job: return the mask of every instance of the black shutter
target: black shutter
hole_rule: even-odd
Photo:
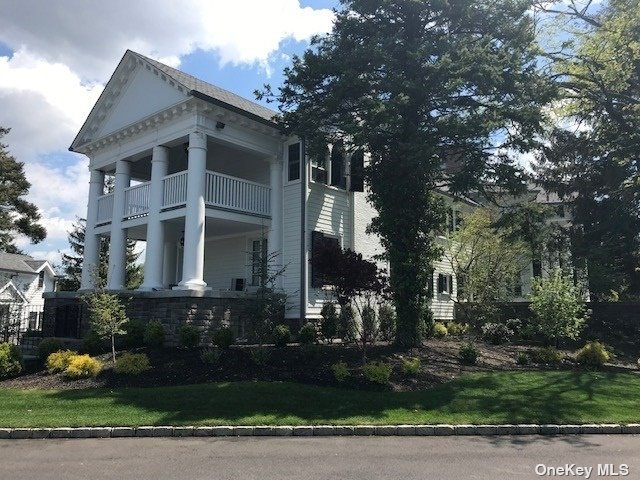
[[[437,292],[439,293],[443,293],[445,289],[445,280],[444,275],[440,274],[438,274],[438,285]]]
[[[333,146],[331,154],[331,180],[330,184],[333,186],[336,186],[340,188],[345,188],[345,178],[344,165],[345,155],[343,147],[341,142],[336,142]]]
[[[318,254],[320,248],[322,248],[324,236],[321,232],[313,231],[311,233],[311,258],[314,259]],[[320,273],[312,260],[311,265],[311,284],[312,288],[320,288],[322,285],[321,277]]]
[[[350,169],[350,191],[359,192],[364,192],[364,150],[359,150],[354,152],[351,158]]]
[[[301,153],[301,143],[296,143],[289,145],[288,150],[288,180],[292,181],[300,179]]]
[[[447,291],[450,294],[454,293],[453,292],[453,275],[448,275],[447,278],[447,284],[448,282],[447,288],[448,286]]]

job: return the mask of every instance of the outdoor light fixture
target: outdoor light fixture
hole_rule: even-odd
[[[223,130],[225,127],[226,126],[225,123],[221,122],[222,121],[217,121],[215,127],[218,130]]]

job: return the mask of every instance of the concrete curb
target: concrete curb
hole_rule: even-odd
[[[517,435],[571,435],[594,434],[640,434],[640,424],[593,424],[571,425],[544,424],[492,425],[458,425],[438,424],[434,425],[360,425],[353,426],[341,425],[291,426],[215,426],[211,427],[177,426],[100,427],[58,428],[0,428],[0,439],[95,438],[154,437],[223,437],[258,436],[444,436],[465,435],[486,436]]]

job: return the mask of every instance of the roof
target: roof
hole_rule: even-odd
[[[277,112],[222,88],[201,80],[195,77],[138,53],[130,50],[127,51],[147,62],[157,69],[161,71],[186,88],[190,94],[225,107],[229,107],[239,113],[247,114],[269,122],[274,124],[273,119]]]
[[[8,252],[0,252],[0,270],[25,273],[36,273],[48,262],[45,260],[41,260],[35,259],[27,255],[7,253]]]

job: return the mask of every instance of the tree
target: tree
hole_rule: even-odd
[[[111,343],[112,357],[114,365],[116,361],[115,346],[115,335],[122,335],[126,333],[125,327],[129,321],[123,304],[118,296],[114,294],[110,294],[103,291],[96,291],[84,297],[89,307],[89,317],[92,329],[100,338],[111,338]]]
[[[542,119],[540,106],[552,98],[553,88],[537,71],[534,23],[527,12],[532,3],[527,0],[498,0],[490,3],[478,0],[377,0],[342,0],[331,34],[313,39],[311,47],[284,72],[285,80],[277,95],[268,88],[256,94],[278,100],[283,131],[304,138],[309,156],[324,155],[326,144],[342,142],[348,152],[363,148],[371,155],[364,172],[369,190],[368,199],[378,212],[369,229],[380,237],[391,266],[391,288],[398,317],[396,343],[403,348],[420,344],[427,324],[432,322],[428,292],[428,281],[434,260],[442,256],[433,234],[445,221],[445,208],[435,189],[446,186],[454,194],[482,188],[488,182],[513,190],[523,186],[521,173],[509,152],[530,150]]]
[[[515,236],[513,232],[505,228],[497,228],[499,213],[488,209],[480,208],[466,216],[463,225],[446,240],[445,257],[450,264],[457,278],[458,286],[456,302],[463,311],[467,311],[467,318],[472,318],[471,313],[481,318],[473,318],[472,320],[493,321],[491,317],[497,316],[499,303],[507,301],[513,297],[515,287],[520,284],[521,273],[531,260],[531,252],[524,241]]]
[[[568,38],[560,49],[548,54],[561,87],[562,102],[556,112],[560,122],[549,132],[547,145],[539,154],[536,170],[540,180],[545,187],[572,201],[575,227],[571,233],[575,256],[586,264],[590,291],[594,298],[606,299],[612,296],[627,299],[640,298],[640,4],[635,0],[612,0],[596,6],[588,1],[580,8],[572,0],[568,4],[546,5],[542,8],[564,22],[564,37]]]
[[[64,276],[59,282],[58,286],[61,291],[77,291],[80,287],[84,248],[86,223],[86,219],[78,218],[73,225],[72,229],[68,234],[68,239],[72,253],[62,253],[61,267]],[[142,283],[143,277],[143,266],[137,263],[140,253],[135,251],[136,242],[133,240],[127,240],[126,263],[126,287],[130,289],[135,289]],[[98,283],[104,285],[106,281],[108,269],[108,261],[109,243],[106,238],[101,238],[100,245],[100,259],[96,274]]]
[[[0,142],[0,251],[5,251],[11,253],[20,253],[14,242],[16,235],[24,235],[34,243],[38,243],[46,237],[46,230],[40,223],[40,214],[36,206],[24,198],[27,194],[31,185],[25,177],[24,164],[16,160],[7,150],[8,146]],[[9,132],[9,128],[0,127],[0,139]]]

